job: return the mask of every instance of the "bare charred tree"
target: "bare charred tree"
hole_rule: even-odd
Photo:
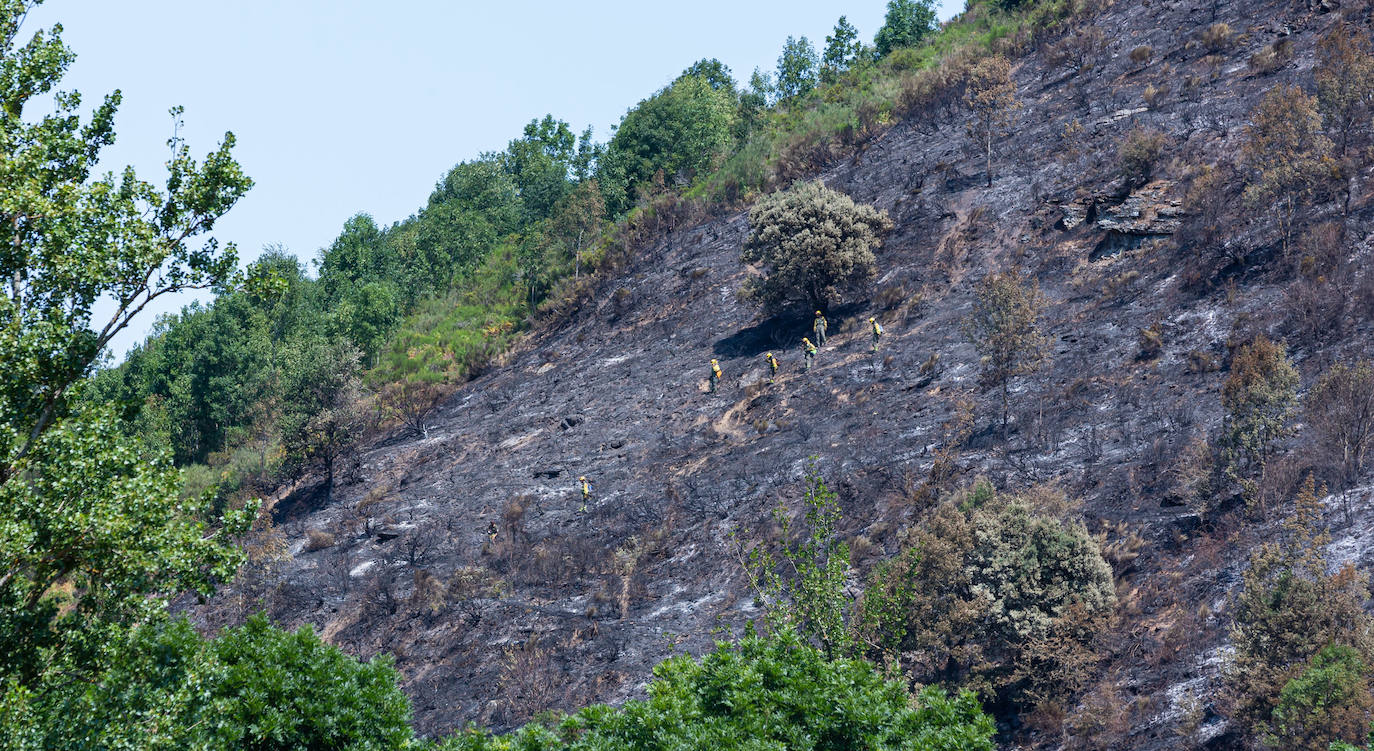
[[[368,585],[364,595],[365,605],[368,611],[376,615],[385,616],[395,615],[403,602],[398,591],[396,577],[389,555],[384,555],[375,561],[368,572]]]
[[[430,561],[434,555],[438,553],[445,542],[444,537],[438,528],[432,525],[421,525],[416,526],[410,533],[404,536],[400,542],[400,557],[411,569],[420,569]]]
[[[441,383],[417,378],[408,378],[399,382],[388,384],[380,393],[380,403],[384,413],[401,419],[404,425],[423,438],[428,438],[427,419],[443,396],[444,390]]]
[[[999,388],[1001,396],[1001,426],[1005,438],[1009,412],[1009,383],[1013,377],[1038,370],[1044,359],[1048,340],[1040,330],[1040,318],[1046,301],[1034,280],[1023,280],[1015,270],[987,275],[978,285],[973,313],[964,321],[963,332],[980,355],[983,376]]]
[[[1353,366],[1338,362],[1326,372],[1308,394],[1304,402],[1306,422],[1312,431],[1313,443],[1322,459],[1337,471],[1341,490],[1346,491],[1355,485],[1367,466],[1369,449],[1374,440],[1374,365],[1365,360]],[[1348,495],[1344,493],[1347,520],[1351,514]]]
[[[553,649],[540,645],[539,636],[533,636],[522,644],[506,649],[500,677],[507,723],[514,724],[527,720],[539,712],[554,708],[554,703],[559,696],[566,679],[557,669],[553,660]]]
[[[1011,67],[1009,62],[1001,56],[995,56],[980,61],[969,70],[964,102],[973,113],[973,119],[968,126],[968,135],[979,145],[985,156],[986,170],[986,186],[992,187],[992,164],[993,142],[1007,131],[1015,111],[1020,104],[1016,98],[1016,86],[1011,77]]]

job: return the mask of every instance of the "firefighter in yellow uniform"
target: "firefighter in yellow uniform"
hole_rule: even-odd
[[[807,337],[802,338],[804,356],[805,370],[810,370],[817,352],[817,348]]]
[[[828,322],[820,310],[815,311],[815,318],[813,322],[813,332],[816,337],[816,343],[819,348],[825,346],[827,339],[827,332]]]
[[[774,382],[779,366],[778,362],[774,357],[771,352],[765,354],[765,359],[770,369],[770,383]]]
[[[591,493],[591,488],[587,479],[584,475],[578,478],[583,500],[583,504],[579,510],[583,512],[587,512],[587,505],[590,499]]]
[[[877,352],[880,338],[883,334],[883,329],[876,319],[870,316],[869,320],[872,330],[872,352]]]
[[[709,393],[715,393],[722,376],[722,372],[718,365],[718,361],[715,359],[710,360],[711,370],[709,384]]]

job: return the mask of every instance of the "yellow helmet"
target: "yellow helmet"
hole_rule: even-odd
[[[867,320],[870,322],[874,322],[875,321],[875,317],[871,317]]]
[[[712,359],[710,362],[715,365],[718,361],[716,359]]]
[[[769,352],[765,354],[765,359],[769,359],[772,358],[772,354],[773,353]]]
[[[820,310],[815,311],[815,315],[819,316],[822,314]]]
[[[579,481],[585,482],[586,480],[585,476],[581,476],[577,479],[579,479]]]

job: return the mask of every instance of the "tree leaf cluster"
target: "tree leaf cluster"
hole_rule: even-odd
[[[790,190],[777,192],[758,201],[749,213],[750,232],[743,246],[741,261],[762,267],[763,274],[747,279],[741,295],[770,313],[828,308],[863,290],[876,274],[876,258],[872,250],[879,246],[883,235],[894,226],[886,213],[867,205],[855,203],[851,198],[816,181],[796,184]]]

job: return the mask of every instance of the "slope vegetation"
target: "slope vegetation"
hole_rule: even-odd
[[[260,604],[286,626],[310,623],[351,652],[394,652],[423,731],[450,731],[470,721],[509,727],[540,711],[636,697],[656,663],[677,652],[709,652],[714,638],[760,615],[740,562],[742,547],[777,536],[773,507],[796,508],[810,456],[837,492],[858,570],[900,549],[902,529],[929,514],[933,496],[981,474],[1003,489],[1055,482],[1075,500],[1114,566],[1121,603],[1086,701],[1013,729],[1041,742],[1141,748],[1171,748],[1181,733],[1201,743],[1235,744],[1239,731],[1221,719],[1219,655],[1245,550],[1266,528],[1230,490],[1200,502],[1179,490],[1192,444],[1215,440],[1224,425],[1221,392],[1233,350],[1261,335],[1285,342],[1306,388],[1334,361],[1367,357],[1374,288],[1361,270],[1346,270],[1340,290],[1302,274],[1270,215],[1244,209],[1240,163],[1251,115],[1266,94],[1290,83],[1311,89],[1317,45],[1343,14],[1292,2],[1179,2],[1111,4],[1012,62],[1018,106],[1007,137],[995,143],[990,187],[960,99],[918,110],[819,175],[827,185],[888,212],[895,225],[878,254],[879,276],[869,298],[831,311],[831,340],[807,372],[798,347],[810,318],[762,318],[736,294],[750,271],[738,259],[749,227],[744,212],[665,222],[561,317],[537,328],[494,367],[444,400],[421,436],[400,432],[362,448],[327,498],[314,480],[285,489],[273,502],[274,529],[260,533],[258,564],[227,594],[197,611],[208,625],[237,621]],[[1049,302],[1043,321],[1053,346],[1041,371],[1012,381],[1012,420],[1003,438],[998,393],[980,378],[980,359],[961,331],[980,278],[1013,267],[1034,278]],[[1371,160],[1356,159],[1348,200],[1314,200],[1302,209],[1304,238],[1325,221],[1343,225],[1342,259],[1372,252]],[[1282,499],[1321,461],[1289,442],[1291,460],[1275,463],[1261,491]],[[1134,130],[1163,137],[1145,173],[1124,171],[1118,152]],[[1374,545],[1336,529],[1340,560],[1368,565]],[[867,320],[874,315],[888,331],[877,354],[870,353]],[[719,392],[705,391],[711,358],[725,371]],[[776,383],[767,382],[765,352],[783,362]],[[1368,10],[1343,12],[1368,35]],[[1207,190],[1208,167],[1234,176]],[[953,477],[931,472],[953,461]]]

